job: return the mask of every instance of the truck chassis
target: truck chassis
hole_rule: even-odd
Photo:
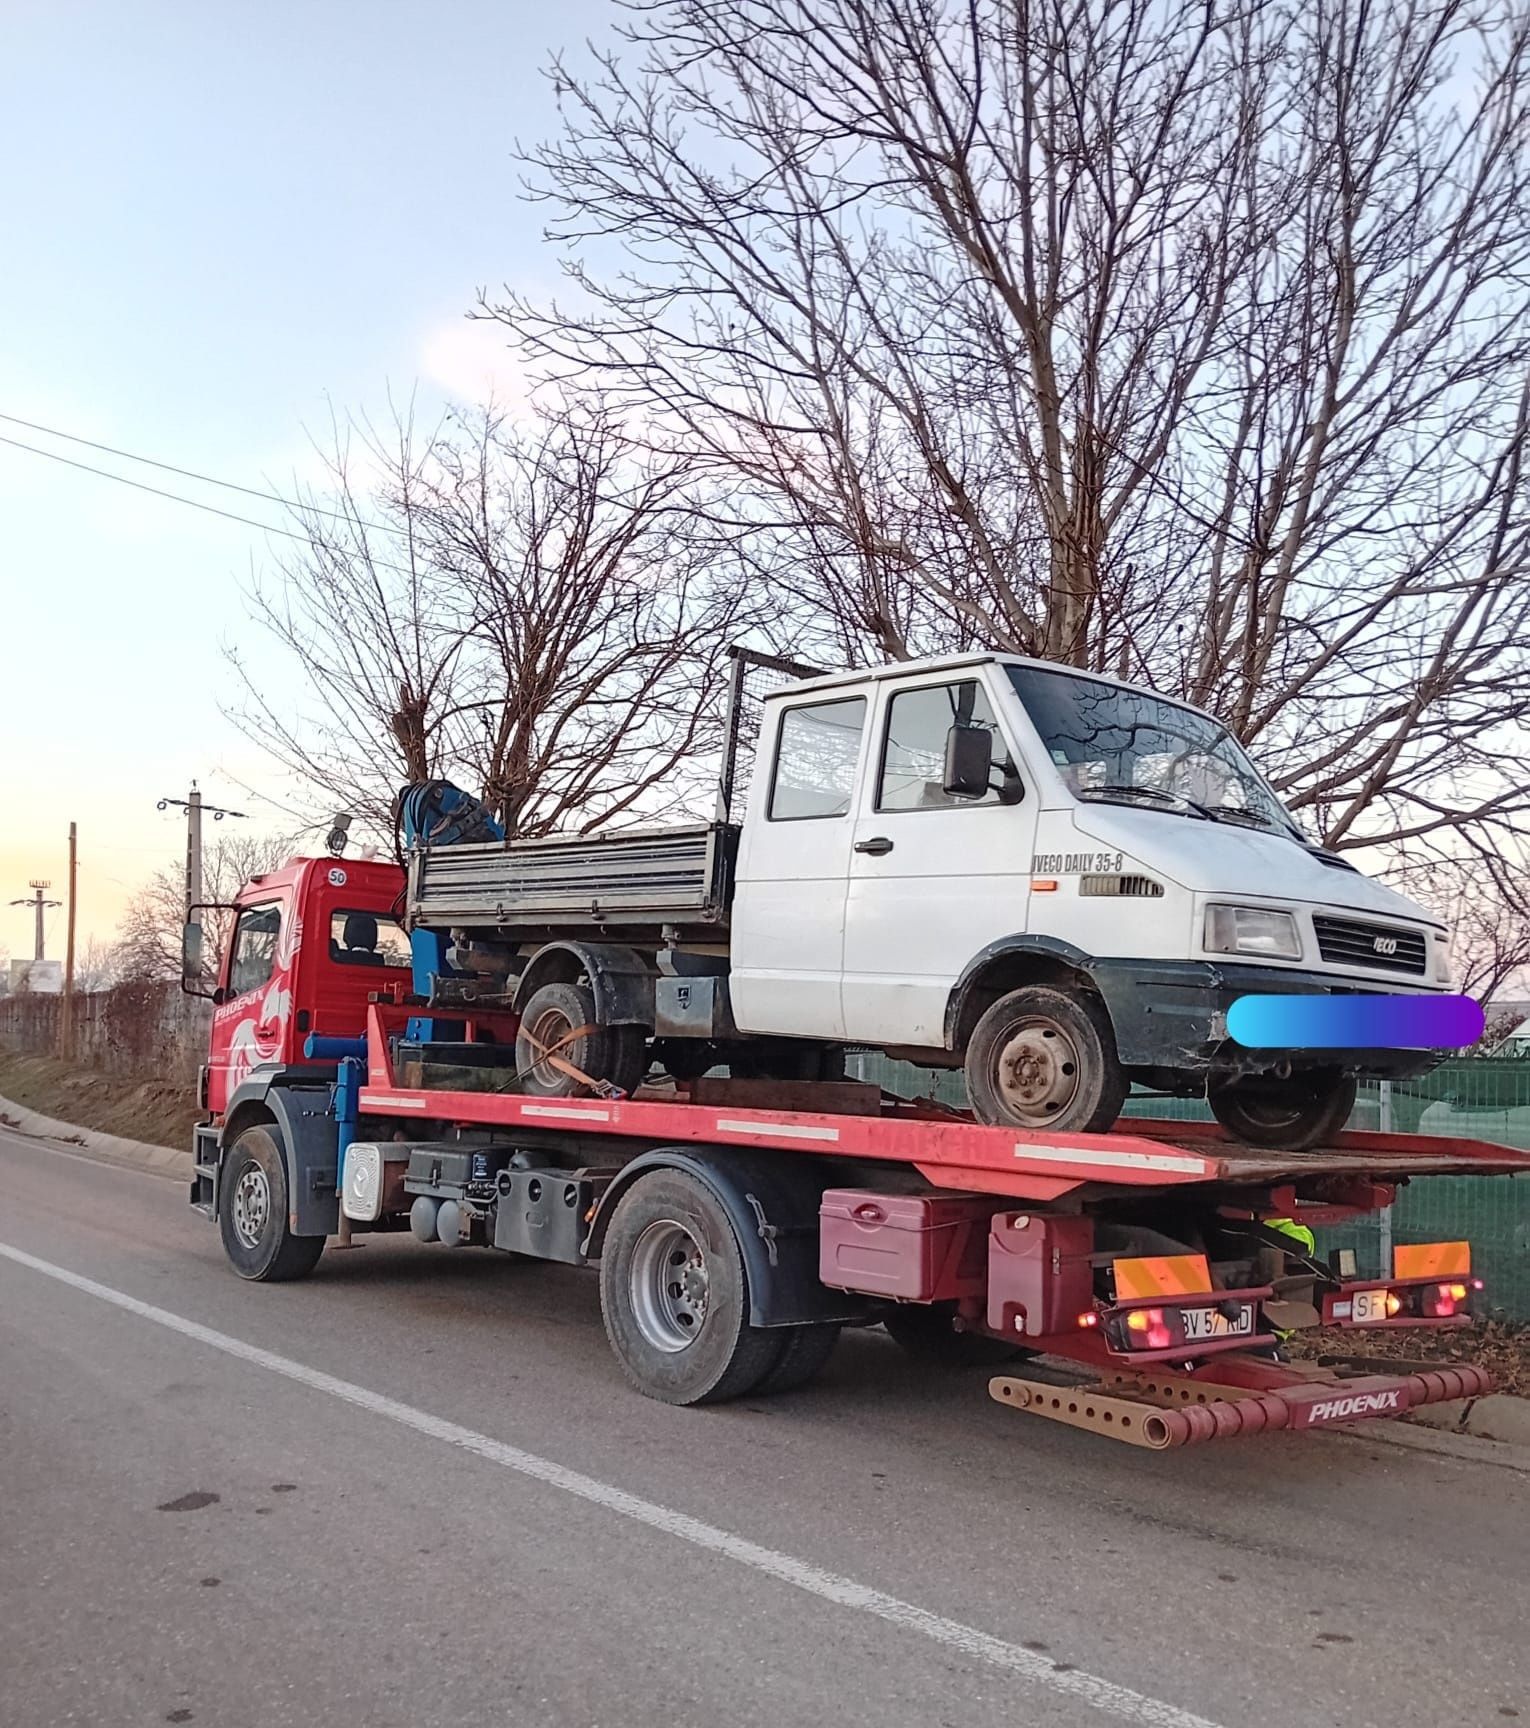
[[[1282,1336],[1319,1323],[1363,1333],[1468,1324],[1475,1290],[1465,1242],[1399,1248],[1391,1277],[1344,1277],[1302,1245],[1304,1231],[1378,1209],[1415,1175],[1530,1171],[1530,1155],[1471,1140],[1347,1133],[1319,1151],[1276,1152],[1232,1144],[1216,1125],[1129,1120],[1109,1134],[1041,1134],[984,1126],[940,1104],[890,1098],[869,1087],[700,1080],[660,1093],[553,1098],[500,1089],[492,1070],[446,1087],[402,1070],[412,1007],[400,989],[371,1002],[364,1039],[309,1039],[308,1058],[334,1065],[269,1071],[245,1088],[222,1122],[199,1126],[192,1204],[220,1221],[234,1269],[257,1281],[309,1272],[330,1233],[411,1227],[421,1239],[600,1267],[606,1329],[623,1368],[642,1392],[684,1405],[791,1387],[822,1367],[842,1326],[882,1323],[909,1349],[999,1365],[1020,1355],[1044,1359],[1027,1376],[997,1372],[988,1389],[1005,1406],[1154,1450],[1269,1430],[1299,1430],[1398,1417],[1423,1404],[1480,1395],[1492,1386],[1484,1370],[1328,1356],[1322,1366],[1285,1360]],[[463,1043],[429,1053],[444,1063],[513,1041],[515,1016],[489,1010],[462,1023]],[[785,1107],[760,1107],[762,1085]],[[1226,1264],[1252,1275],[1228,1285]]]

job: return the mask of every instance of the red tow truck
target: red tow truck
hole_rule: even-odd
[[[882,1324],[908,1351],[992,1365],[991,1396],[1013,1407],[1143,1447],[1162,1448],[1269,1429],[1302,1429],[1397,1417],[1422,1404],[1481,1394],[1491,1383],[1479,1368],[1378,1361],[1365,1342],[1386,1331],[1468,1326],[1476,1290],[1465,1242],[1401,1246],[1389,1277],[1346,1277],[1313,1250],[1310,1231],[1384,1207],[1413,1176],[1527,1172],[1530,1155],[1469,1140],[1345,1132],[1315,1150],[1285,1151],[1239,1144],[1221,1126],[1125,1118],[1108,1134],[989,1127],[934,1101],[898,1098],[856,1081],[649,1073],[630,1093],[582,1071],[571,1057],[593,1028],[574,1027],[537,1057],[567,1088],[525,1087],[515,1048],[522,1021],[507,997],[428,996],[403,918],[405,873],[393,863],[307,858],[251,880],[238,895],[217,977],[190,1201],[218,1225],[233,1270],[256,1283],[308,1275],[331,1237],[406,1230],[441,1254],[473,1246],[599,1269],[602,1314],[617,1361],[640,1392],[683,1406],[800,1386],[824,1365],[843,1327]],[[1316,1365],[1287,1359],[1288,1335],[1322,1324],[1355,1334],[1356,1353]]]

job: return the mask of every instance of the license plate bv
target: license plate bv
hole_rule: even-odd
[[[1186,1342],[1194,1343],[1223,1338],[1252,1335],[1254,1328],[1254,1304],[1241,1302],[1231,1316],[1217,1308],[1187,1308],[1181,1310]]]
[[[1390,1317],[1387,1310],[1388,1291],[1384,1289],[1354,1292],[1352,1299],[1351,1322],[1358,1325],[1384,1322]]]

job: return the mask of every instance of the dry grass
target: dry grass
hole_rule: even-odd
[[[1455,1328],[1436,1331],[1423,1328],[1371,1334],[1353,1330],[1324,1329],[1294,1336],[1286,1346],[1292,1355],[1306,1358],[1352,1353],[1383,1358],[1447,1364],[1473,1364],[1492,1372],[1499,1391],[1530,1397],[1530,1327],[1512,1327],[1500,1321],[1480,1321],[1469,1328]]]
[[[193,1095],[185,1089],[154,1080],[137,1081],[92,1070],[76,1068],[55,1059],[0,1049],[0,1097],[70,1124],[180,1149],[190,1148],[191,1127],[199,1115]]]

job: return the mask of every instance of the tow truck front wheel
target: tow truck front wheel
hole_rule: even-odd
[[[608,1339],[629,1380],[645,1395],[676,1405],[716,1403],[751,1390],[779,1363],[783,1341],[778,1332],[750,1326],[748,1289],[742,1254],[725,1211],[705,1184],[682,1171],[662,1169],[641,1176],[618,1203],[602,1248],[600,1264],[601,1306]]]
[[[1049,986],[1031,986],[1012,991],[991,1005],[975,1026],[964,1057],[967,1091],[976,1116],[985,1123],[1027,1130],[1106,1131],[1115,1121],[1130,1087],[1115,1054],[1113,1036],[1104,1009],[1089,998]]]
[[[1294,1073],[1282,1079],[1271,1076],[1247,1076],[1231,1082],[1212,1085],[1208,1091],[1208,1104],[1217,1121],[1239,1140],[1258,1147],[1292,1151],[1311,1149],[1329,1140],[1342,1130],[1355,1105],[1357,1081],[1332,1069]]]
[[[220,1178],[218,1210],[221,1236],[227,1257],[236,1274],[248,1280],[270,1282],[291,1281],[307,1276],[317,1264],[326,1243],[324,1236],[298,1236],[290,1230],[286,1168],[281,1149],[271,1128],[252,1125],[239,1134],[226,1156]]]

